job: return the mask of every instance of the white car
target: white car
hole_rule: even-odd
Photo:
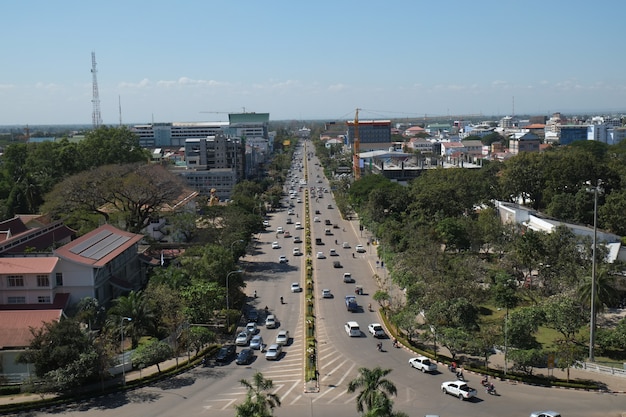
[[[292,252],[294,256],[300,256],[301,254],[301,252],[299,248],[293,248],[293,251]]]
[[[291,291],[292,293],[301,292],[302,290],[302,289],[299,283],[295,282],[291,284]]]
[[[316,222],[320,222],[320,221],[319,217],[314,217],[313,221]]]
[[[561,414],[555,411],[538,411],[536,412],[532,412],[530,415],[530,417],[561,417]]]
[[[372,323],[368,325],[368,330],[370,334],[376,338],[382,338],[386,336],[385,332],[380,323]]]
[[[277,226],[276,233],[280,234],[284,233],[284,231],[283,227],[279,226],[278,228]]]
[[[263,225],[264,227],[268,227],[270,226],[270,222],[266,220],[264,222],[263,220]]]
[[[346,283],[354,283],[355,281],[353,277],[352,278],[351,273],[347,273],[347,272],[343,274],[343,282]]]
[[[274,241],[276,242],[273,242],[271,246],[273,250],[274,249],[280,249],[281,247],[279,243],[280,242]]]
[[[338,256],[338,254],[335,249],[330,249],[329,252],[329,256]]]
[[[428,358],[424,356],[412,357],[408,362],[411,367],[419,370],[422,372],[433,372],[437,370],[437,365]]]
[[[251,336],[247,331],[243,331],[238,334],[236,338],[235,344],[238,346],[245,346],[249,343]]]
[[[279,263],[288,263],[288,260],[285,255],[281,255],[279,258]]]
[[[316,257],[318,259],[324,259],[326,258],[323,252],[317,252]]]
[[[477,391],[474,389],[469,387],[466,382],[460,381],[449,381],[441,383],[441,389],[444,394],[448,394],[457,397],[461,400],[466,400],[474,397],[477,395]]]
[[[282,346],[277,344],[273,344],[268,347],[268,348],[265,355],[266,360],[278,360],[282,352]]]
[[[295,243],[302,243],[301,237],[297,236],[294,236],[293,241]]]
[[[333,296],[330,289],[323,289],[322,292],[322,298],[333,298]]]
[[[277,327],[278,325],[277,320],[275,315],[268,315],[266,318],[265,323],[265,327],[268,329],[273,329]]]
[[[277,334],[275,342],[276,344],[284,346],[288,344],[289,340],[289,331],[287,330],[282,330]]]
[[[252,322],[248,322],[246,326],[246,331],[251,335],[255,335],[257,332],[258,331],[256,323]]]
[[[365,253],[366,251],[364,247],[362,247],[364,246],[359,244],[355,246],[355,249],[357,253]]]
[[[342,244],[342,248],[350,248],[350,244],[347,242],[343,242]]]
[[[297,230],[301,230],[302,228],[301,222],[296,222],[295,225],[295,229]]]

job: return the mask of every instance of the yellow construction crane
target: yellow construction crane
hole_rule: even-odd
[[[360,145],[359,130],[358,117],[359,109],[357,108],[355,112],[354,125],[353,157],[353,161],[354,179],[356,180],[360,179],[360,159],[359,155],[360,151]]]

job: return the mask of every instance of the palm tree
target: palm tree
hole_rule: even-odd
[[[266,391],[273,389],[273,381],[269,379],[265,379],[261,372],[256,372],[252,378],[252,382],[245,379],[239,381],[247,390],[246,400],[241,404],[235,406],[237,412],[236,417],[271,417],[273,414],[273,409],[281,404],[280,398],[275,394]]]
[[[113,318],[109,320],[109,324],[112,329],[119,328],[122,318],[129,318],[130,320],[124,323],[124,333],[130,336],[132,344],[132,349],[136,349],[139,343],[139,338],[154,328],[154,315],[149,305],[149,301],[142,291],[131,291],[127,296],[123,296],[116,298],[114,307],[110,311]]]
[[[393,402],[385,395],[379,392],[375,397],[373,407],[364,414],[363,417],[408,417],[408,414],[400,411],[395,412],[392,410],[393,406]]]
[[[384,410],[378,411],[376,416],[391,415],[392,403],[387,396],[397,394],[397,388],[390,380],[383,378],[393,370],[389,369],[383,369],[379,367],[373,369],[363,368],[359,369],[360,376],[349,382],[347,392],[352,393],[362,388],[362,390],[357,397],[357,411],[363,413],[367,407],[367,412],[373,412],[374,409],[384,408]]]
[[[615,287],[615,280],[608,270],[603,268],[598,271],[596,278],[596,294],[595,305],[596,313],[602,312],[606,306],[610,305],[617,300],[617,296],[618,292]],[[592,280],[590,276],[578,287],[577,292],[580,302],[589,308],[591,304]]]

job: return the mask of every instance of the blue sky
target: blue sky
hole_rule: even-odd
[[[626,111],[626,55],[622,50],[626,27],[621,20],[626,11],[626,2],[550,1],[469,0],[407,1],[296,0],[180,1],[141,0],[73,1],[25,0],[3,4],[0,31],[3,58],[0,67],[0,125],[91,123],[92,105],[91,51],[95,51],[102,118],[105,124],[119,124],[119,100],[124,123],[225,120],[229,111],[269,112],[272,120],[301,119],[339,120],[352,118],[359,107],[361,119],[445,115],[505,115],[515,113],[547,114]]]

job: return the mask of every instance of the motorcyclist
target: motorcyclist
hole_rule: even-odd
[[[257,292],[258,291],[254,290],[254,298],[257,298]]]
[[[282,296],[280,298],[280,303],[283,304],[284,304],[284,300]]]

